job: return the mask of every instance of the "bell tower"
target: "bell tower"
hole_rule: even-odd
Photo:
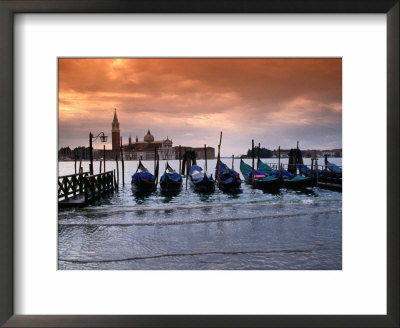
[[[112,150],[115,151],[119,151],[120,149],[120,131],[119,124],[116,112],[116,108],[115,107],[114,119],[113,117],[112,126]]]

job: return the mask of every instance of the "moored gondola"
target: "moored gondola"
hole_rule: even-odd
[[[240,169],[244,177],[246,183],[251,184],[254,188],[271,191],[278,191],[281,185],[279,178],[269,175],[265,172],[261,170],[253,170],[251,166],[247,164],[241,159],[240,165]]]
[[[190,169],[189,172],[190,183],[194,190],[200,192],[211,192],[215,190],[215,181],[210,173],[203,171],[203,169],[197,165],[193,164]]]
[[[164,174],[161,176],[160,181],[160,186],[162,190],[162,191],[169,192],[175,192],[180,190],[182,186],[182,182],[183,180],[181,175],[179,174],[173,169],[169,166],[168,161],[166,167]]]
[[[333,173],[333,175],[337,178],[341,178],[342,176],[342,168],[333,163],[330,162],[326,160],[326,166],[329,171],[329,172]]]
[[[157,187],[156,180],[153,174],[150,173],[144,166],[140,160],[139,159],[139,164],[137,169],[135,173],[132,177],[132,186],[134,186],[138,192],[150,192],[155,191]]]
[[[335,173],[328,170],[324,170],[318,169],[313,168],[312,171],[310,168],[303,164],[297,164],[296,166],[300,174],[304,176],[309,177],[315,181],[331,184],[340,185],[342,184],[342,176]]]
[[[232,169],[228,168],[228,166],[222,162],[220,160],[219,171],[218,173],[218,164],[217,162],[216,173],[217,181],[219,189],[223,191],[230,192],[238,191],[241,185],[241,181],[239,173],[238,173]],[[219,173],[219,178],[218,176]]]
[[[258,159],[258,168],[270,175],[281,178],[281,182],[283,187],[291,189],[303,189],[308,187],[312,187],[313,183],[312,178],[304,176],[299,175],[295,175],[286,170],[282,169],[281,172],[279,170],[275,170],[271,167],[265,163]]]

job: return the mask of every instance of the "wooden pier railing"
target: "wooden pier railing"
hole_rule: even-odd
[[[83,206],[89,202],[96,199],[109,192],[113,192],[115,190],[114,171],[109,171],[91,176],[89,172],[83,172],[79,174],[66,175],[58,177],[58,203],[60,207]]]
[[[61,200],[68,200],[68,199],[71,195],[74,196],[78,195],[84,191],[84,178],[88,176],[90,172],[83,172],[79,174],[77,174],[67,175],[58,177],[58,199]]]
[[[84,190],[85,196],[85,203],[90,201],[98,198],[102,195],[109,192],[114,191],[114,175],[112,170],[107,172],[88,176],[84,178],[84,182],[85,186]]]

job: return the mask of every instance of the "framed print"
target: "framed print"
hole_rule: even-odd
[[[339,326],[398,326],[398,172],[399,126],[398,83],[399,1],[339,3],[335,1],[300,3],[296,1],[272,2],[233,2],[228,4],[135,2],[1,1],[2,125],[2,155],[1,284],[1,324],[8,326],[141,326],[152,325]]]

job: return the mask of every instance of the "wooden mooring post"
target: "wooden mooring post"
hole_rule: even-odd
[[[77,155],[75,150],[74,152],[74,171],[76,175],[77,173]]]
[[[207,148],[206,144],[204,144],[205,158],[205,171],[209,170],[207,168]]]
[[[120,146],[121,158],[122,174],[122,185],[125,186],[124,181],[124,159],[123,152],[122,139],[122,135],[120,138]]]
[[[116,187],[118,191],[119,185],[119,170],[118,157],[118,153],[116,153],[115,157],[116,165],[116,170],[117,180]]]
[[[281,159],[280,145],[278,148],[278,169],[281,176],[281,164],[280,157]]]
[[[188,157],[186,160],[186,191],[187,189],[189,174],[189,163],[190,159]]]
[[[254,139],[252,139],[252,187],[254,188],[255,183],[254,174],[255,176],[254,171],[254,154],[255,156],[254,151]]]
[[[217,177],[216,177],[218,182],[220,182],[220,153],[222,138],[222,130],[220,133],[220,138],[218,148],[217,165]]]
[[[179,145],[179,171],[178,171],[180,175],[181,173],[181,164],[182,166],[181,159],[181,145]]]
[[[106,172],[106,153],[105,144],[103,147],[103,161],[104,165],[103,167],[103,171]]]

